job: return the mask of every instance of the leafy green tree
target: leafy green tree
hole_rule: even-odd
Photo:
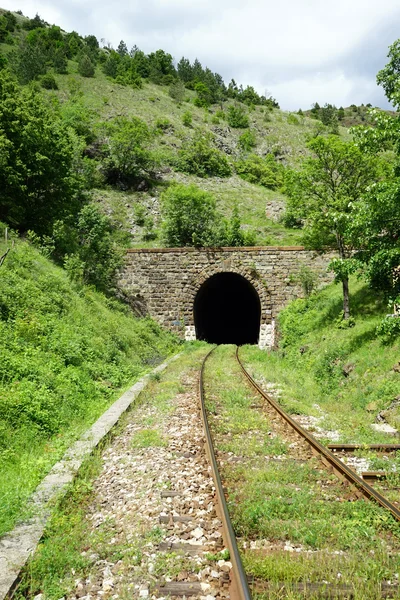
[[[79,213],[73,227],[67,227],[61,222],[56,223],[53,234],[56,246],[65,248],[67,252],[64,256],[64,265],[72,279],[95,286],[102,291],[110,293],[115,288],[117,270],[122,264],[122,252],[116,241],[112,224],[109,218],[100,212],[99,208],[93,204],[86,204]]]
[[[88,55],[84,53],[85,54],[82,54],[78,63],[78,71],[81,76],[89,78],[94,76],[95,72],[95,66]]]
[[[238,105],[229,105],[227,113],[227,121],[229,125],[234,128],[245,128],[249,127],[249,119],[246,111],[243,106],[242,106]]]
[[[356,209],[368,187],[379,179],[379,173],[376,162],[372,157],[364,153],[352,142],[345,142],[334,136],[324,137],[318,136],[307,144],[314,155],[305,159],[299,172],[293,172],[287,179],[287,191],[289,195],[289,211],[304,222],[305,241],[308,247],[323,250],[337,250],[339,258],[333,260],[331,264],[337,281],[342,282],[343,296],[343,316],[346,321],[350,315],[349,292],[349,274],[355,270],[355,264],[353,260],[352,227]]]
[[[206,108],[210,105],[212,101],[212,97],[211,92],[208,86],[201,82],[195,84],[194,88],[197,94],[194,102],[196,106]]]
[[[48,233],[51,229],[53,221],[77,212],[80,204],[80,179],[76,169],[76,140],[70,130],[64,124],[57,113],[49,107],[35,90],[29,89],[21,90],[14,80],[5,72],[0,72],[0,138],[1,142],[0,177],[0,211],[3,220],[12,226],[21,230],[32,229],[38,233]]]
[[[255,236],[254,232],[246,232],[242,230],[241,225],[241,221],[238,206],[235,202],[232,212],[231,218],[226,227],[226,231],[225,235],[226,239],[226,245],[232,247],[253,246],[255,243]]]
[[[193,70],[190,61],[184,57],[182,57],[177,66],[177,70],[179,78],[185,83],[190,82],[193,78]]]
[[[163,222],[163,242],[170,247],[193,246],[199,247],[213,245],[215,228],[217,220],[216,203],[214,197],[208,192],[202,190],[194,185],[187,186],[179,184],[174,184],[161,194],[161,199]]]
[[[231,175],[231,168],[225,155],[221,152],[212,146],[213,137],[212,134],[205,134],[198,130],[192,139],[183,144],[182,148],[178,153],[178,169],[184,172],[197,175],[201,177],[215,176],[226,177]]]
[[[27,30],[31,30],[39,28],[45,28],[46,24],[43,19],[42,20],[38,13],[36,13],[35,17],[26,21],[24,21],[23,26],[23,28]]]
[[[248,152],[253,148],[255,147],[257,142],[255,134],[253,130],[248,129],[239,137],[238,142],[240,147],[243,151]]]
[[[126,44],[122,39],[118,45],[117,52],[121,57],[129,55],[128,54],[128,49]]]
[[[169,96],[179,104],[181,104],[183,101],[185,97],[185,87],[182,81],[178,80],[176,81],[170,85],[169,90]]]
[[[268,154],[266,157],[262,157],[255,154],[250,154],[250,155],[236,162],[235,167],[236,171],[241,178],[252,183],[257,184],[270,189],[276,189],[282,186],[284,179],[284,168],[281,164],[277,162],[272,154]]]
[[[137,117],[133,117],[129,119],[125,117],[116,117],[107,127],[107,131],[109,138],[107,153],[107,157],[104,162],[103,166],[107,178],[109,182],[120,186],[131,186],[140,178],[148,176],[151,172],[155,165],[155,160],[150,148],[150,144],[153,138],[153,135],[146,123]]]
[[[20,83],[25,84],[45,74],[47,70],[47,53],[45,49],[42,45],[29,43],[25,38],[20,43],[17,49],[11,54],[11,63],[14,71],[19,79]]]

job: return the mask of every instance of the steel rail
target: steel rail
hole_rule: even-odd
[[[282,417],[300,436],[304,438],[316,453],[322,456],[324,462],[333,468],[334,472],[340,477],[345,479],[363,493],[368,498],[374,500],[384,508],[388,510],[396,520],[400,521],[400,510],[376,490],[368,484],[324,446],[306,430],[298,424],[299,423],[283,410],[282,407],[257,384],[245,368],[239,357],[239,349],[237,346],[236,351],[236,358],[245,376],[250,384]]]
[[[203,361],[200,372],[199,383],[199,393],[202,419],[205,433],[206,446],[206,450],[211,467],[218,502],[221,513],[221,517],[223,528],[224,542],[228,547],[232,564],[232,572],[230,594],[231,600],[251,600],[251,594],[237,544],[236,537],[232,526],[221,480],[215,455],[213,443],[207,417],[205,405],[204,378],[205,365],[208,358],[215,349],[215,346],[206,356]]]

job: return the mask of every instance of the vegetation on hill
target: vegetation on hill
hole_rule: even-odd
[[[173,336],[164,331],[151,320],[134,318],[126,306],[82,284],[71,284],[66,272],[55,266],[29,243],[8,239],[9,251],[0,268],[0,326],[2,342],[0,346],[0,534],[9,529],[21,515],[27,498],[42,478],[68,447],[116,398],[123,388],[129,385],[143,373],[177,348],[177,342]],[[6,253],[6,242],[1,242],[0,256]]]
[[[342,443],[369,443],[391,441],[390,435],[372,430],[371,425],[380,421],[376,419],[381,411],[386,411],[384,418],[397,429],[400,425],[399,396],[399,339],[388,336],[381,324],[387,310],[384,296],[370,289],[353,276],[350,281],[353,291],[352,299],[353,327],[344,327],[341,319],[342,303],[340,289],[333,284],[305,299],[297,299],[279,314],[280,339],[278,352],[261,354],[256,348],[248,347],[242,353],[247,364],[251,364],[254,373],[270,382],[275,382],[282,395],[280,399],[284,407],[292,413],[309,415],[320,418],[319,426],[328,432],[325,436],[330,443],[336,440],[328,438],[331,431],[338,432]]]

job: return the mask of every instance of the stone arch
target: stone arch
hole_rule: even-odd
[[[196,275],[185,287],[182,294],[183,298],[184,317],[185,327],[185,340],[192,340],[196,339],[195,325],[194,320],[194,305],[197,294],[202,285],[214,275],[225,273],[231,273],[240,275],[246,279],[253,287],[257,293],[260,301],[261,309],[259,344],[261,348],[274,346],[275,325],[272,316],[272,304],[271,295],[265,284],[260,278],[255,271],[229,260],[225,260],[209,266]]]

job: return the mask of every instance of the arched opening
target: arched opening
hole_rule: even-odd
[[[257,344],[259,335],[261,314],[261,306],[259,296],[251,283],[242,276],[234,273],[223,272],[212,276],[201,285],[194,302],[194,317],[196,332],[196,338],[210,343],[221,344]]]

